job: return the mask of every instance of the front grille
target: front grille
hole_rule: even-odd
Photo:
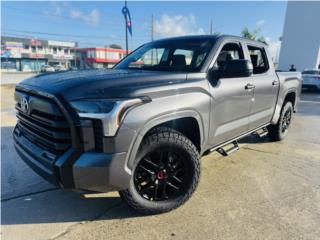
[[[16,106],[18,122],[17,126],[21,133],[31,142],[45,150],[57,156],[60,155],[68,149],[71,145],[71,136],[70,127],[65,117],[57,105],[53,100],[39,96],[33,95],[29,95],[24,92],[16,91],[15,96],[17,102]],[[29,111],[24,111],[21,106],[21,99],[27,99]]]

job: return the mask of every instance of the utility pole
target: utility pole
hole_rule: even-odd
[[[127,24],[128,26],[127,17],[126,15],[125,20],[125,31],[126,45],[126,55],[128,55],[128,28]],[[127,9],[127,1],[125,0],[125,6]]]
[[[154,17],[152,14],[151,19],[151,41],[155,40],[154,39]]]
[[[210,35],[214,34],[213,33],[213,23],[211,18],[210,23]]]
[[[154,39],[154,18],[152,13],[151,20],[151,41],[155,40]],[[151,55],[151,65],[153,65],[153,57],[154,59],[153,52],[154,51],[152,48]]]
[[[36,71],[39,72],[39,68],[38,57],[38,42],[37,37],[33,38],[35,39],[35,44],[34,45],[35,49],[36,63]]]

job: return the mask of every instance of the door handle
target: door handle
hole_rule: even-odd
[[[272,82],[272,85],[275,86],[279,85],[279,81],[276,80]]]
[[[245,85],[245,90],[250,90],[255,88],[255,85],[248,83],[249,84]]]

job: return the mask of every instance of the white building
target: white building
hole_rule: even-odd
[[[293,63],[298,71],[306,69],[314,69],[319,67],[320,61],[320,2],[302,2],[288,1],[287,6],[286,14],[279,60],[279,70],[288,70]]]
[[[67,68],[76,64],[75,51],[77,44],[76,42],[72,42],[49,40],[44,40],[24,38],[13,37],[5,36],[1,36],[1,71],[19,71],[36,72],[40,71],[42,65],[48,64],[53,66],[56,65],[62,65]]]

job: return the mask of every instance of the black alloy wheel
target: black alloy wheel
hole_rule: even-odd
[[[288,131],[289,127],[291,122],[292,114],[290,109],[287,109],[282,119],[281,128],[282,133],[286,133],[284,132]]]
[[[191,196],[195,190],[198,184],[200,176],[200,157],[197,149],[192,142],[181,133],[167,127],[157,127],[149,132],[142,142],[136,158],[136,162],[132,172],[132,177],[128,189],[119,192],[122,199],[132,208],[144,214],[156,214],[170,211],[184,204]]]
[[[134,184],[137,191],[141,196],[148,200],[155,201],[161,201],[165,200],[172,199],[182,194],[186,189],[189,166],[187,166],[187,162],[184,161],[184,156],[180,153],[172,149],[168,148],[159,148],[154,151],[149,153],[141,160],[137,166],[134,176]]]
[[[293,107],[292,102],[285,102],[280,114],[279,120],[278,120],[277,124],[273,125],[270,125],[266,128],[268,128],[268,135],[270,139],[276,141],[280,141],[284,139],[287,135],[292,121]]]

